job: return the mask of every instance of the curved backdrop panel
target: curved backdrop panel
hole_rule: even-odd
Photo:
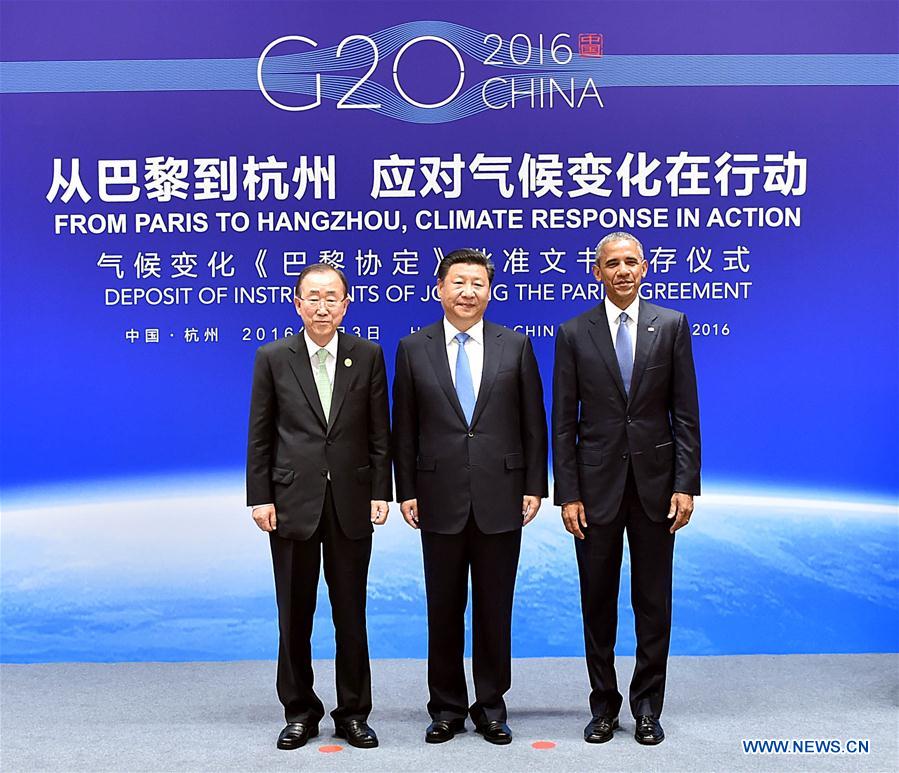
[[[268,548],[243,507],[242,473],[252,360],[256,346],[298,330],[291,289],[301,268],[322,260],[344,268],[353,287],[346,329],[382,343],[391,373],[397,339],[440,317],[434,274],[440,255],[466,245],[489,252],[497,267],[488,317],[532,336],[549,402],[554,338],[558,324],[602,300],[590,270],[597,240],[614,229],[638,234],[650,266],[643,297],[688,313],[700,385],[705,488],[692,525],[677,538],[674,654],[897,651],[899,645],[897,242],[897,8],[890,3],[429,3],[188,3],[7,3],[3,6],[0,118],[2,249],[2,660],[11,661],[274,658],[276,631]],[[555,508],[546,504],[524,536],[514,631],[516,656],[577,655],[583,651],[574,551]],[[426,633],[418,538],[395,512],[376,536],[370,583],[370,636],[375,657],[424,657]],[[314,652],[333,655],[326,597],[322,595]],[[621,653],[634,646],[625,578],[621,598]]]

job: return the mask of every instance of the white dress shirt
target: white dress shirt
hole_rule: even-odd
[[[322,348],[326,349],[329,355],[326,359],[325,366],[328,377],[333,389],[336,369],[338,342],[338,336],[336,331],[330,340],[323,348],[310,339],[308,332],[304,329],[303,333],[314,374],[317,370],[318,366],[318,351]]]
[[[484,360],[484,349],[483,318],[466,331],[469,337],[465,344],[465,351],[468,358],[473,384],[475,400],[477,399],[482,376]],[[461,332],[452,325],[445,317],[443,321],[445,335],[448,361],[454,386],[456,379],[456,365],[459,344],[455,339],[456,335]]]
[[[635,298],[633,302],[626,308],[622,309],[616,306],[606,294],[604,301],[606,314],[609,326],[613,347],[614,349],[617,339],[618,330],[620,323],[619,318],[623,310],[628,316],[626,323],[630,337],[632,362],[635,357],[636,347],[638,314],[639,306],[639,297]]]

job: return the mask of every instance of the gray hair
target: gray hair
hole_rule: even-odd
[[[319,273],[334,272],[339,278],[344,288],[345,296],[349,296],[349,288],[348,281],[344,272],[340,269],[328,263],[321,262],[311,264],[305,267],[299,275],[296,281],[294,289],[294,297],[301,298],[301,286],[304,279],[312,273]]]
[[[596,248],[596,261],[599,262],[599,256],[604,246],[610,243],[623,240],[633,242],[636,246],[641,259],[645,259],[642,244],[636,237],[629,233],[621,231],[609,233],[600,240]]]

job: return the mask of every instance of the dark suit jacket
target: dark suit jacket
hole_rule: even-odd
[[[700,441],[698,401],[689,325],[684,314],[641,301],[630,396],[626,396],[603,303],[560,326],[556,340],[552,408],[554,489],[555,504],[583,500],[588,523],[603,524],[611,522],[617,515],[625,487],[628,467],[631,463],[641,505],[652,520],[663,521],[667,516],[673,492],[700,494]]]
[[[277,535],[304,540],[313,534],[321,516],[329,472],[335,511],[344,534],[354,540],[371,534],[370,501],[392,499],[389,446],[389,409],[383,352],[378,344],[338,331],[338,350],[329,421],[325,420],[304,338],[302,332],[259,347],[254,365],[247,457],[247,504],[275,503],[278,521]]]
[[[472,511],[479,530],[490,535],[522,527],[522,495],[547,496],[547,433],[541,381],[530,338],[502,326],[484,321],[484,366],[471,426],[467,424],[452,381],[442,321],[402,339],[398,345],[394,386],[394,462],[398,502],[417,498],[420,529],[449,535],[462,531]]]

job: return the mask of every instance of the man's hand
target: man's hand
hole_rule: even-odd
[[[562,517],[566,530],[577,538],[583,540],[585,537],[582,530],[587,528],[587,524],[585,511],[582,500],[575,501],[563,504],[562,509]]]
[[[694,509],[694,504],[693,495],[676,492],[672,495],[668,519],[674,519],[674,522],[670,529],[670,533],[674,534],[679,529],[687,525],[689,522]]]
[[[373,525],[381,525],[385,523],[387,519],[389,510],[388,503],[383,500],[371,500],[371,512],[370,519]]]
[[[400,506],[402,515],[407,524],[414,529],[418,529],[419,527],[418,511],[417,506],[417,499],[411,499],[402,502]]]
[[[532,521],[537,514],[541,504],[541,497],[538,496],[524,495],[522,506],[523,526],[525,526]]]
[[[275,506],[270,504],[252,508],[252,516],[258,527],[265,532],[271,532],[277,530],[277,520]]]

